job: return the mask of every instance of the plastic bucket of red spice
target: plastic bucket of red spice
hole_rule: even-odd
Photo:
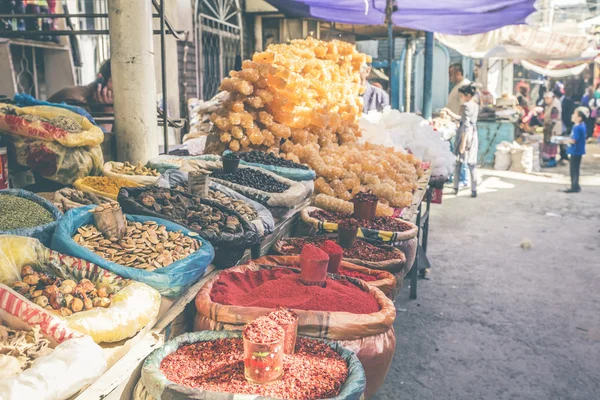
[[[313,286],[319,286],[324,287],[327,276],[327,273],[329,261],[329,257],[327,253],[313,245],[308,244],[304,246],[300,255],[300,270],[301,268],[300,280],[304,285]]]
[[[378,197],[371,193],[364,192],[360,192],[353,198],[352,202],[354,203],[354,212],[353,216],[358,219],[371,220],[376,217],[376,212],[378,201]]]
[[[267,317],[260,317],[245,326],[242,335],[243,339],[244,357],[244,373],[245,377],[249,382],[257,384],[266,384],[279,380],[283,374],[284,346],[285,331],[276,322]]]
[[[329,273],[338,273],[343,256],[343,249],[337,244],[333,241],[327,240],[319,247],[329,255],[329,261],[327,271]]]
[[[284,345],[284,353],[287,355],[294,354],[294,351],[297,337],[298,323],[298,315],[290,309],[280,308],[276,311],[272,312],[267,315],[270,319],[277,323],[285,332]]]

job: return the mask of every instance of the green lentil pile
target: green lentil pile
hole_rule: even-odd
[[[53,222],[55,220],[51,213],[40,205],[34,202],[24,198],[11,195],[0,195],[0,231],[24,228],[29,228]]]

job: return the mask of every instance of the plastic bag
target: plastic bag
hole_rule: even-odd
[[[258,219],[250,222],[261,236],[267,235],[273,232],[275,223],[272,214],[265,206],[246,197],[232,189],[209,180],[209,188],[223,193],[229,197],[235,199],[242,200],[253,208],[258,215]],[[178,186],[187,187],[188,183],[188,172],[172,169],[166,171],[157,181],[156,186],[173,189]]]
[[[0,319],[2,324],[14,329],[29,329],[39,324],[41,333],[50,341],[53,352],[37,359],[31,367],[20,373],[0,380],[0,398],[5,399],[30,399],[61,400],[69,398],[93,382],[106,370],[107,366],[102,350],[90,337],[84,336],[68,328],[63,320],[30,302],[4,285],[0,285]]]
[[[164,358],[183,346],[199,342],[230,338],[239,338],[242,334],[231,332],[194,332],[183,334],[168,342],[151,353],[142,365],[141,380],[148,394],[157,399],[196,399],[229,400],[238,397],[259,400],[275,400],[269,397],[248,395],[232,395],[231,393],[211,392],[199,389],[195,389],[176,384],[168,380],[161,371],[160,364]],[[344,348],[339,344],[325,341],[333,349],[347,362],[349,370],[348,377],[337,396],[330,398],[330,400],[359,400],[365,388],[365,375],[363,367],[353,352]]]
[[[33,172],[47,179],[66,185],[70,185],[78,179],[90,175],[98,175],[101,173],[103,164],[103,154],[100,146],[90,147],[67,147],[55,142],[31,139],[15,136],[9,136],[15,148],[16,156],[16,162],[21,166],[30,168]]]
[[[401,219],[397,219],[410,226],[410,229],[400,232],[395,232],[371,229],[361,227],[358,231],[358,237],[363,237],[372,241],[385,242],[397,242],[407,240],[417,236],[418,231],[418,227],[412,223]],[[303,221],[310,226],[314,227],[317,231],[321,233],[325,232],[329,233],[338,231],[338,224],[331,222],[319,220],[310,216],[310,213],[321,209],[310,206],[305,208],[301,212],[301,217]]]
[[[99,146],[104,141],[104,134],[101,129],[93,124],[86,118],[76,113],[60,107],[44,106],[39,106],[25,107],[21,108],[6,104],[0,104],[0,130],[20,137],[46,141],[51,142],[55,142],[66,147],[92,147]],[[38,121],[30,122],[21,117],[24,115],[37,116],[42,118],[51,119],[58,117],[66,117],[75,121],[81,125],[82,131],[78,133],[71,133],[46,122]],[[6,107],[12,109],[18,115],[12,115],[5,112]]]
[[[110,161],[105,163],[102,170],[102,174],[107,177],[123,179],[131,181],[145,186],[148,185],[155,185],[159,177],[155,176],[129,175],[116,173],[112,171],[116,166],[120,166],[124,163]]]
[[[356,265],[349,261],[344,259],[340,265],[345,269],[361,273],[375,277],[376,281],[365,281],[367,285],[375,287],[382,291],[389,298],[393,300],[397,294],[397,285],[396,280],[392,274],[386,271],[382,271],[374,270]],[[300,264],[300,259],[299,255],[283,255],[281,256],[266,256],[253,260],[252,262],[259,265],[280,266],[289,266],[298,267]]]
[[[64,318],[68,327],[74,330],[90,336],[98,343],[105,342],[115,342],[132,337],[142,329],[158,315],[161,299],[159,293],[147,285],[122,279],[121,277],[84,260],[62,254],[44,247],[40,242],[35,239],[16,236],[0,236],[0,276],[2,276],[2,283],[9,284],[16,280],[20,279],[20,269],[25,265],[29,265],[38,270],[49,272],[57,276],[78,281],[85,278],[90,280],[98,287],[106,287],[116,292],[109,308],[95,308],[91,310],[79,312]]]
[[[119,194],[114,194],[106,192],[101,191],[94,188],[85,184],[83,179],[79,179],[72,184],[76,189],[86,193],[91,193],[97,196],[110,199],[111,200],[117,200]],[[141,187],[142,185],[132,181],[128,180],[128,187]]]
[[[369,286],[364,281],[352,280],[360,287],[374,296],[381,306],[381,310],[371,314],[354,314],[343,312],[330,312],[295,310],[299,317],[298,333],[306,336],[340,341],[341,345],[353,350],[357,355],[365,369],[367,384],[365,392],[366,397],[373,395],[383,383],[388,372],[395,349],[395,339],[393,327],[396,311],[394,304],[383,292],[376,288]],[[219,278],[220,271],[214,273],[196,296],[195,302],[197,313],[194,324],[194,330],[242,330],[244,325],[258,317],[264,315],[273,310],[259,307],[248,307],[218,304],[211,300],[210,293],[214,284]],[[254,264],[233,267],[226,272],[244,272],[250,270],[255,271],[265,267]]]
[[[24,198],[34,202],[40,205],[50,212],[56,221],[50,223],[30,228],[23,228],[4,231],[0,231],[0,235],[14,235],[31,237],[40,240],[45,245],[49,245],[58,221],[63,215],[57,207],[47,200],[31,192],[18,189],[8,189],[0,191],[0,195],[10,195]]]
[[[240,160],[240,165],[244,165],[251,166],[267,170],[288,179],[296,181],[311,181],[316,179],[316,174],[314,170],[310,169],[304,169],[278,166],[247,162],[243,160]],[[231,152],[230,150],[227,150],[222,154],[226,154]]]
[[[264,205],[271,207],[284,207],[291,208],[300,203],[311,194],[308,188],[301,183],[280,176],[272,172],[258,168],[247,166],[246,168],[252,168],[257,170],[264,174],[268,175],[289,186],[287,190],[282,193],[271,193],[219,179],[211,177],[212,181],[231,188],[247,197],[252,199]]]
[[[132,279],[146,284],[158,290],[161,295],[168,297],[175,297],[182,293],[185,289],[193,284],[203,275],[214,256],[214,250],[211,244],[201,237],[193,237],[201,242],[201,247],[193,254],[168,266],[151,272],[123,266],[109,261],[75,243],[72,238],[79,227],[93,223],[93,217],[89,210],[96,206],[88,206],[69,210],[59,223],[52,239],[52,248],[63,253],[86,260],[125,278]],[[127,221],[138,222],[154,221],[160,225],[165,225],[168,231],[181,231],[188,236],[191,231],[179,225],[163,219],[144,216],[126,215]]]

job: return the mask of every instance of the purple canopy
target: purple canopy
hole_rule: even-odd
[[[448,0],[438,1],[396,0],[397,11],[393,13],[393,21],[394,25],[417,30],[459,35],[468,35],[487,32],[508,25],[523,24],[528,16],[535,11],[534,4],[536,0]],[[386,0],[266,0],[271,4],[287,15],[302,18],[314,18],[328,21],[352,24],[380,25],[385,23],[385,14]]]

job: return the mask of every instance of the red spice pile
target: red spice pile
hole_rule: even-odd
[[[330,256],[333,255],[339,255],[344,253],[344,251],[341,246],[338,245],[338,244],[331,240],[325,240],[321,246],[320,245],[321,250],[322,250]]]
[[[364,220],[358,220],[359,226],[366,228],[385,231],[402,232],[412,229],[412,226],[401,220],[391,217],[377,217],[370,221]],[[325,221],[338,224],[347,219],[348,219],[348,216],[343,214],[330,212],[323,210],[315,210],[309,213],[310,216],[318,220]]]
[[[378,262],[383,261],[391,260],[397,257],[394,251],[388,248],[384,248],[376,246],[366,241],[358,239],[354,243],[352,247],[344,249],[344,258]],[[303,246],[308,243],[314,244],[316,246],[321,246],[327,239],[323,237],[303,237],[301,238],[289,238],[281,239],[278,246],[281,252],[287,255],[294,255],[299,254]]]
[[[345,276],[360,279],[364,281],[369,282],[376,281],[377,279],[375,276],[371,275],[358,271],[352,270],[342,267],[341,266],[338,272],[338,273]]]
[[[298,316],[295,312],[290,309],[283,308],[279,308],[279,309],[268,314],[267,317],[268,317],[280,326],[283,325],[293,324],[298,320]]]
[[[301,252],[301,258],[312,261],[327,261],[329,258],[328,254],[324,251],[311,244],[306,244],[303,248]]]
[[[200,342],[180,348],[163,359],[160,368],[167,379],[178,384],[194,388],[211,391],[265,396],[284,399],[301,400],[326,399],[337,396],[348,377],[348,367],[343,358],[327,345],[317,341],[299,337],[297,341],[294,355],[286,356],[284,363],[284,373],[282,379],[267,385],[257,385],[247,382],[244,376],[243,347],[242,339],[237,338]]]
[[[286,268],[274,268],[255,271],[237,272],[222,272],[213,287],[210,294],[212,301],[220,304],[253,307],[275,308],[282,307],[300,310],[342,312],[347,312],[357,314],[368,314],[380,311],[380,306],[372,295],[348,281],[327,278],[326,287],[314,286],[307,286],[301,283],[298,274]]]
[[[282,340],[285,334],[283,329],[272,319],[268,317],[259,317],[244,327],[243,332],[243,336],[252,343],[261,344],[270,344]]]
[[[284,330],[285,334],[284,343],[284,350],[285,354],[289,354],[293,353],[297,337],[298,319],[298,315],[290,309],[281,308],[268,314],[267,316]]]

